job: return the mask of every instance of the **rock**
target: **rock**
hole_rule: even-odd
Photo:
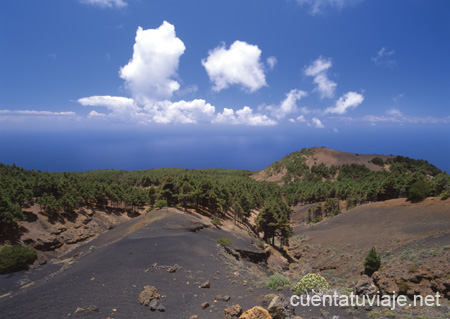
[[[167,272],[172,273],[177,272],[175,271],[179,270],[183,268],[177,264],[176,264],[172,266],[168,266],[166,269]]]
[[[355,294],[361,296],[363,295],[372,296],[376,294],[378,290],[376,286],[374,284],[371,278],[370,279],[367,275],[363,275],[358,281],[356,285],[355,286]]]
[[[296,251],[294,254],[294,258],[299,259],[302,257],[302,252],[300,251]]]
[[[141,304],[145,306],[149,306],[151,301],[155,299],[160,299],[160,295],[158,293],[157,295],[157,290],[155,287],[146,285],[148,286],[145,286],[143,291],[140,294],[138,299],[140,303]]]
[[[210,280],[208,280],[201,285],[200,284],[200,288],[210,288]]]
[[[98,307],[97,307],[93,305],[89,306],[87,309],[88,311],[92,311],[99,312],[99,311]]]
[[[154,300],[151,300],[149,307],[151,311],[156,311],[157,307],[159,304],[158,300],[156,299],[152,299]]]
[[[216,295],[215,297],[215,301],[222,301],[226,302],[230,300],[232,298],[228,295],[223,296],[221,295]]]
[[[261,307],[257,306],[250,309],[248,310],[239,317],[239,319],[272,319],[272,317],[269,313],[268,311]]]
[[[202,310],[203,310],[209,307],[211,305],[207,302],[205,302],[201,304]]]
[[[240,305],[234,305],[229,307],[228,307],[225,309],[224,310],[225,318],[230,318],[234,317],[239,318],[239,317],[242,313],[242,307],[241,309]]]
[[[268,307],[268,310],[273,319],[280,319],[291,318],[295,316],[295,310],[293,306],[291,305],[289,301],[280,296],[275,296],[270,303]]]
[[[77,308],[75,311],[75,313],[78,313],[83,312],[86,310],[84,308],[78,307]]]
[[[165,312],[166,309],[165,308],[157,299],[153,299],[150,303],[150,305],[149,307],[151,311],[156,311]]]
[[[166,310],[166,308],[160,303],[159,302],[156,308],[159,312],[165,312]]]
[[[196,319],[199,317],[196,315],[192,315],[194,316],[189,317],[189,319]]]

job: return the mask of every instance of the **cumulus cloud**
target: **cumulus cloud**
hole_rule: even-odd
[[[136,103],[133,99],[124,97],[110,96],[92,96],[79,99],[78,101],[81,105],[86,106],[97,106],[106,107],[111,113],[107,116],[126,122],[135,121],[137,117],[141,113],[141,109]]]
[[[206,70],[211,82],[213,82],[213,90],[217,92],[227,88],[231,85],[239,85],[246,90],[253,92],[268,84],[266,83],[263,65],[260,60],[261,52],[257,45],[252,45],[242,41],[235,41],[227,50],[224,45],[218,47],[211,51],[206,59],[202,59],[202,64]]]
[[[336,83],[328,79],[327,71],[332,65],[331,59],[327,59],[320,57],[306,68],[304,72],[306,76],[309,76],[314,78],[313,82],[317,85],[316,89],[319,93],[322,99],[326,97],[331,99],[334,95],[335,89],[337,85]]]
[[[184,101],[172,102],[167,100],[161,101],[151,102],[142,107],[138,106],[134,100],[129,98],[112,96],[94,96],[83,98],[77,101],[84,106],[92,106],[105,107],[111,112],[105,116],[122,121],[144,124],[153,122],[166,124],[171,123],[187,123],[210,122],[215,113],[215,107],[201,99],[197,99],[192,101]],[[96,117],[103,117],[105,114],[93,111],[87,116],[91,118]]]
[[[125,1],[121,0],[80,0],[81,3],[85,4],[94,5],[103,8],[111,8],[115,7],[118,8],[122,8],[127,6],[127,4]]]
[[[252,109],[246,105],[245,107],[239,110],[235,111],[233,109],[225,108],[222,113],[218,113],[212,123],[227,124],[239,125],[262,126],[272,126],[278,123],[265,115],[258,113],[254,114]]]
[[[384,47],[383,47],[378,51],[376,56],[371,58],[372,62],[376,64],[375,65],[383,67],[392,68],[397,65],[397,63],[392,57],[395,52],[394,50],[389,51]]]
[[[271,115],[279,120],[284,119],[288,115],[297,111],[298,110],[297,105],[297,101],[304,97],[308,95],[305,91],[293,89],[286,94],[286,98],[281,102],[279,106],[274,106],[270,105],[262,108],[266,111],[271,113]]]
[[[348,6],[354,5],[364,0],[297,0],[297,3],[301,6],[305,5],[309,7],[309,13],[312,15],[316,15],[324,13],[324,12],[328,7],[341,9]]]
[[[94,110],[92,111],[88,114],[88,118],[102,118],[106,116],[106,114],[97,112]]]
[[[140,27],[137,29],[132,59],[125,66],[121,68],[119,73],[121,78],[125,80],[126,87],[131,91],[133,97],[137,102],[142,104],[153,101],[170,98],[174,92],[180,88],[180,84],[174,79],[177,75],[177,71],[180,57],[185,51],[185,45],[180,39],[176,37],[174,25],[164,21],[162,25],[156,29],[150,29],[144,30]]]
[[[147,105],[144,108],[145,112],[150,115],[152,120],[157,123],[161,123],[165,124],[170,123],[182,123],[187,124],[189,123],[194,124],[200,122],[206,122],[211,120],[215,113],[215,107],[200,98],[192,101],[180,101],[176,102],[164,101],[160,101],[153,104]]]
[[[271,56],[269,57],[268,57],[266,61],[270,71],[271,70],[274,68],[278,61],[277,61],[276,57],[272,56]]]
[[[355,92],[350,91],[345,94],[341,97],[339,98],[334,107],[330,107],[325,110],[325,113],[327,113],[344,114],[349,109],[355,108],[362,103],[364,99],[363,95],[360,94]]]
[[[324,128],[324,126],[321,121],[317,118],[314,118],[312,119],[310,124],[307,125],[312,126],[316,128]]]

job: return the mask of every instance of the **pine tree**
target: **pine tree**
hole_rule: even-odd
[[[369,276],[370,276],[381,267],[381,258],[374,247],[373,246],[367,255],[366,254],[364,265],[364,273]]]

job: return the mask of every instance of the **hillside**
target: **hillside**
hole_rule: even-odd
[[[323,174],[324,166],[328,169],[326,174],[321,178],[334,181],[341,168],[339,167],[354,165],[363,166],[373,172],[390,171],[390,166],[395,160],[397,156],[391,155],[367,154],[361,154],[349,153],[322,147],[314,147],[309,149],[304,149],[289,154],[280,160],[273,163],[263,170],[251,176],[251,177],[259,181],[263,180],[276,182],[282,185],[291,182],[311,178],[310,174],[315,175]],[[432,172],[440,172],[437,168],[429,164],[427,168]]]
[[[361,277],[365,254],[373,245],[381,253],[384,267],[369,282],[384,294],[393,289],[409,296],[437,291],[450,300],[449,267],[450,175],[425,161],[399,156],[363,155],[346,153],[324,148],[314,148],[292,153],[261,172],[216,169],[196,170],[170,168],[133,171],[108,170],[74,173],[55,173],[27,170],[14,166],[0,165],[0,248],[11,248],[11,244],[26,246],[38,256],[29,270],[0,275],[0,317],[17,318],[35,318],[37,309],[43,317],[122,318],[147,316],[149,309],[136,302],[144,285],[156,285],[166,312],[152,312],[154,318],[223,318],[225,308],[239,303],[245,310],[257,305],[270,309],[268,300],[275,300],[273,293],[288,299],[301,276],[315,272],[326,278],[332,288],[347,293],[354,290]],[[306,308],[289,309],[283,306],[287,312],[305,317],[373,318],[366,310]],[[287,282],[278,290],[269,290],[266,285],[274,273],[282,274]],[[429,315],[428,310],[404,309],[397,315]],[[432,310],[431,317],[450,312],[450,307]],[[218,244],[218,238],[231,241],[227,249]],[[211,288],[198,288],[209,278]],[[222,302],[219,296],[230,295],[230,302]],[[9,261],[1,255],[0,262],[2,268]],[[276,183],[268,180],[277,175],[282,178]],[[175,263],[183,268],[170,272]],[[209,302],[208,308],[202,309],[203,302]],[[258,181],[263,174],[273,175]],[[28,269],[22,265],[13,271]],[[382,309],[372,309],[380,314]]]
[[[294,206],[299,203],[306,204],[325,202],[326,200],[333,201],[335,206],[339,206],[338,201],[343,202],[344,206],[348,208],[370,202],[387,200],[397,198],[407,198],[414,201],[419,201],[429,196],[450,196],[450,176],[425,160],[418,160],[401,156],[369,154],[371,155],[346,153],[326,148],[310,148],[292,153],[261,171],[251,176],[255,180],[276,182],[283,190],[283,194],[289,206]],[[317,210],[323,211],[322,207]]]

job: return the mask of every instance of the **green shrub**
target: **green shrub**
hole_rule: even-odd
[[[211,220],[211,223],[216,226],[221,226],[221,221],[219,217],[214,218],[216,219]]]
[[[268,281],[266,283],[267,288],[275,290],[280,290],[287,286],[291,285],[290,284],[289,280],[284,276],[280,274],[277,273],[269,277]]]
[[[375,247],[372,247],[368,254],[366,255],[364,265],[364,271],[366,275],[370,276],[381,267],[381,258],[377,252],[376,251]]]
[[[328,289],[329,286],[326,280],[321,276],[317,274],[309,273],[302,278],[295,287],[294,292],[297,295],[301,295],[309,293],[313,291],[323,290]]]
[[[415,265],[410,265],[408,270],[410,273],[414,273],[418,271],[418,267]]]
[[[375,158],[371,158],[373,159],[369,161],[370,164],[370,162],[372,163],[379,166],[384,166],[384,162],[382,158],[378,157],[373,157]]]
[[[158,200],[155,204],[155,208],[160,208],[167,207],[167,201],[165,200]]]
[[[217,243],[225,247],[231,244],[232,240],[226,237],[221,237],[217,239]]]
[[[424,199],[429,195],[430,191],[430,187],[428,183],[425,179],[421,179],[417,181],[409,188],[408,193],[408,199],[412,201],[420,201]]]
[[[28,269],[28,266],[33,263],[36,259],[36,255],[35,251],[31,248],[18,245],[14,245],[10,246],[4,246],[0,253],[0,274],[4,274],[19,271]]]

